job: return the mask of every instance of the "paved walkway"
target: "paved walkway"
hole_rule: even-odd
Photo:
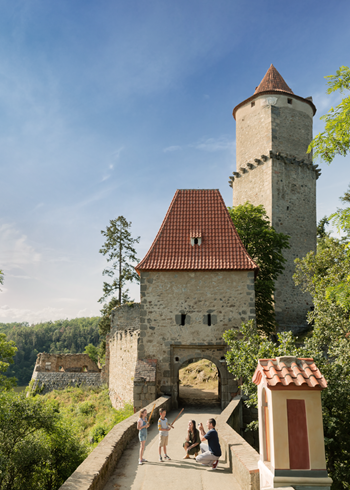
[[[172,460],[165,462],[159,462],[158,451],[158,433],[156,422],[148,430],[148,435],[144,457],[150,462],[138,466],[139,443],[137,438],[129,444],[104,490],[210,490],[241,490],[230,470],[228,463],[222,457],[219,462],[218,469],[214,471],[197,463],[194,459],[183,460],[184,452],[182,445],[185,439],[188,422],[191,419],[202,422],[205,428],[207,419],[220,413],[220,409],[214,407],[210,409],[190,407],[184,411],[175,424],[174,429],[169,432],[169,445],[167,451]],[[178,411],[166,415],[170,423],[177,415]]]

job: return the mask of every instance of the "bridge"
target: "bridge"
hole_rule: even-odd
[[[168,451],[172,461],[159,462],[158,453],[158,432],[157,425],[159,407],[167,408],[167,417],[169,421],[173,420],[179,412],[170,410],[172,398],[163,396],[156,400],[156,408],[152,417],[152,424],[149,430],[144,457],[149,461],[143,465],[138,465],[138,457],[139,445],[136,426],[138,418],[137,413],[115,426],[109,433],[63,485],[60,490],[145,490],[159,488],[189,490],[194,488],[206,490],[217,488],[235,490],[259,490],[259,474],[258,465],[259,455],[239,434],[242,417],[242,402],[240,397],[236,397],[223,412],[219,407],[187,407],[175,424],[175,429],[170,432]],[[183,461],[184,451],[182,446],[186,435],[188,420],[193,419],[204,424],[209,417],[214,417],[217,421],[217,428],[223,453],[216,472],[199,464],[193,459]],[[152,411],[153,403],[146,407],[148,412]]]
[[[154,488],[184,490],[195,488],[206,490],[219,488],[223,490],[270,490],[279,488],[299,490],[329,490],[333,480],[327,474],[324,443],[321,397],[321,391],[327,387],[326,381],[311,358],[297,358],[293,356],[285,356],[274,359],[259,359],[252,381],[258,386],[259,442],[260,455],[241,435],[243,424],[242,398],[238,395],[222,410],[217,406],[188,408],[177,421],[174,430],[170,431],[170,441],[168,449],[172,461],[160,462],[158,458],[157,429],[156,423],[160,407],[166,409],[171,422],[179,411],[170,411],[178,403],[164,394],[146,407],[149,414],[155,404],[145,455],[148,462],[144,465],[138,465],[137,413],[115,426],[62,486],[60,490],[149,490]],[[213,471],[192,460],[183,460],[184,451],[182,446],[186,433],[188,421],[192,418],[204,424],[211,416],[215,417],[222,453],[217,470]]]

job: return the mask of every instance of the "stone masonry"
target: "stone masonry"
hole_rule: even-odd
[[[178,373],[182,364],[190,359],[207,358],[216,365],[219,372],[222,408],[227,405],[237,391],[237,383],[227,370],[224,358],[227,347],[222,337],[223,333],[230,328],[238,328],[242,322],[255,317],[254,271],[150,271],[141,273],[141,296],[140,341],[138,349],[139,358],[153,357],[158,360],[157,393],[171,394],[175,401],[178,396]],[[212,314],[212,326],[207,325],[207,314]],[[185,325],[180,325],[180,317],[185,314]]]
[[[311,297],[294,285],[293,276],[295,269],[294,259],[304,257],[308,252],[316,250],[316,180],[321,172],[312,162],[312,155],[306,153],[308,146],[312,139],[312,119],[316,110],[310,98],[304,99],[272,86],[269,90],[256,94],[240,104],[233,110],[236,121],[236,143],[237,147],[236,162],[236,171],[230,179],[230,184],[233,189],[233,207],[248,201],[255,205],[263,204],[272,225],[278,232],[282,232],[290,236],[290,249],[284,252],[287,261],[284,273],[277,279],[275,295],[276,307],[276,319],[280,330],[290,329],[295,333],[307,327],[306,316],[312,305]]]
[[[37,390],[41,393],[44,394],[55,389],[63,389],[69,386],[79,386],[83,385],[97,387],[102,385],[101,372],[95,363],[91,360],[87,354],[53,354],[39,353],[37,358],[32,377],[32,390]]]

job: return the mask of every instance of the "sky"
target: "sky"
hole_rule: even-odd
[[[227,177],[235,170],[235,122],[232,116],[232,108],[252,94],[272,62],[297,96],[312,96],[317,109],[314,119],[314,135],[322,130],[321,116],[341,100],[338,95],[327,95],[324,76],[334,74],[341,65],[349,66],[350,28],[350,2],[346,0],[330,1],[230,0],[146,0],[50,0],[0,0],[0,268],[5,272],[0,294],[0,322],[36,322],[99,315],[106,259],[99,252],[104,240],[101,234],[112,220],[122,215],[132,223],[131,234],[142,237],[136,251],[140,260],[147,253],[177,188],[218,188],[228,206],[232,204],[232,192]],[[317,183],[317,219],[335,211],[350,181],[350,157],[337,157],[331,165],[321,164],[322,174]],[[138,285],[130,285],[130,296],[139,301]]]

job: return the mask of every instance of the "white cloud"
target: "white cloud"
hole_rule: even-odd
[[[177,151],[181,149],[181,147],[177,145],[173,145],[175,146],[170,146],[166,148],[163,149],[164,154],[165,153],[168,152],[172,152]]]
[[[14,321],[21,322],[25,321],[29,323],[38,323],[47,321],[52,320],[57,320],[65,318],[62,308],[46,307],[42,309],[35,311],[29,309],[15,308],[11,308],[7,305],[5,305],[0,307],[0,319],[10,321]]]
[[[197,143],[189,145],[189,146],[199,150],[211,152],[222,151],[228,150],[233,151],[235,147],[235,143],[232,136],[227,136],[225,135],[218,138],[204,138]]]
[[[115,150],[112,154],[113,159],[118,160],[120,157],[121,152],[124,150],[124,146],[121,146],[119,149]],[[113,166],[112,167],[113,169]]]
[[[6,277],[10,277],[18,279],[23,279],[27,280],[28,279],[33,279],[30,276],[26,275],[21,275],[11,274],[8,273],[7,272]]]
[[[28,242],[27,236],[23,234],[12,225],[10,224],[0,225],[0,254],[3,263],[3,267],[7,268],[19,268],[25,265],[38,263],[41,259],[41,254],[36,251]]]

